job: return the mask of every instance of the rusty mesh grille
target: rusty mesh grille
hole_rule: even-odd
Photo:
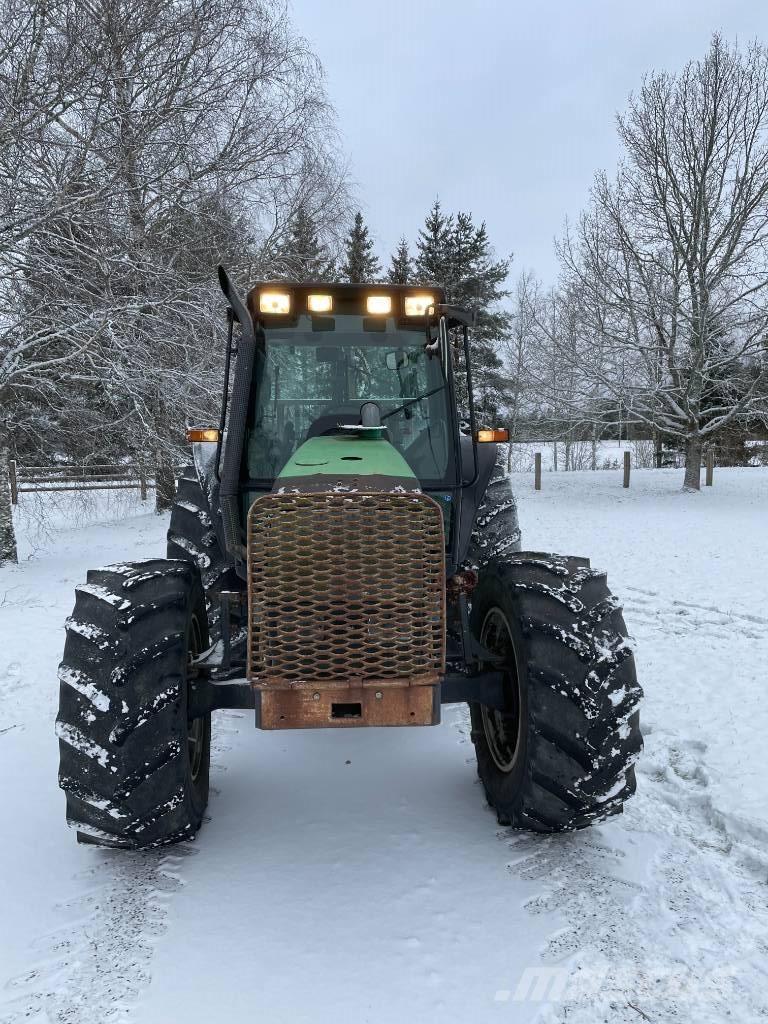
[[[442,515],[435,501],[421,494],[379,492],[267,494],[253,502],[248,517],[249,677],[267,684],[333,681],[355,685],[367,681],[433,682],[444,670],[445,648],[444,578],[444,545]]]

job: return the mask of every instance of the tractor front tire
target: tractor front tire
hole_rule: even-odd
[[[209,715],[188,721],[189,660],[209,646],[203,589],[197,569],[187,562],[158,559],[88,571],[87,583],[76,588],[76,605],[67,627],[63,660],[59,668],[60,706],[55,729],[60,742],[59,784],[65,792],[67,820],[80,841],[115,847],[148,848],[193,838],[201,824],[208,798],[211,730]]]
[[[583,828],[622,811],[624,802],[635,792],[634,764],[642,747],[638,709],[641,693],[621,611],[607,587],[605,574],[591,569],[588,560],[520,551],[483,568],[472,599],[471,622],[476,638],[501,661],[505,674],[505,707],[503,712],[475,703],[469,705],[479,776],[500,824],[547,833]]]

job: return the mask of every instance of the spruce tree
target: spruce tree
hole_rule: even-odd
[[[390,266],[387,275],[388,282],[394,284],[408,284],[411,282],[412,270],[412,261],[410,255],[407,240],[402,236],[396,249],[390,260]]]
[[[314,220],[304,204],[301,204],[289,224],[288,236],[277,256],[276,263],[277,276],[294,281],[332,281],[336,277],[333,261],[325,245],[321,242]]]
[[[456,216],[443,214],[440,204],[437,200],[427,216],[418,237],[415,276],[420,283],[437,285],[443,288],[448,302],[476,309],[479,315],[477,328],[472,332],[471,345],[474,395],[479,417],[484,422],[489,424],[496,419],[503,404],[507,383],[498,351],[510,328],[510,316],[496,307],[509,293],[503,287],[509,272],[509,260],[495,260],[484,222],[476,227],[470,213],[459,212]],[[460,402],[466,400],[466,387],[462,373],[457,378]]]
[[[373,241],[370,237],[368,228],[365,224],[361,213],[358,211],[355,216],[353,225],[350,230],[345,243],[346,253],[344,262],[341,268],[341,277],[351,283],[366,283],[374,281],[378,278],[381,272],[379,261],[373,251],[374,245]]]
[[[453,218],[443,214],[439,200],[436,200],[426,218],[417,240],[417,253],[415,261],[415,278],[419,283],[438,285],[447,289],[452,276],[450,267],[451,245],[451,238],[453,226]]]

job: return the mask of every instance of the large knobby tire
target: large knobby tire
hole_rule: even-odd
[[[178,481],[176,497],[172,508],[167,540],[167,558],[172,559],[183,559],[198,567],[205,591],[209,630],[212,642],[220,638],[220,591],[225,590],[238,590],[242,586],[238,582],[234,567],[223,551],[213,528],[209,503],[200,484],[194,466],[183,469]]]
[[[502,560],[508,555],[519,552],[521,547],[521,533],[518,519],[517,506],[506,469],[506,457],[499,446],[493,471],[482,500],[478,507],[464,564],[466,568],[478,570],[492,560]]]
[[[634,764],[642,748],[638,708],[641,696],[622,612],[607,587],[605,574],[591,569],[586,559],[522,552],[484,567],[473,597],[471,615],[473,631],[486,648],[504,659],[506,711],[502,712],[471,703],[470,712],[479,773],[488,801],[502,824],[544,833],[582,828],[623,810],[623,803],[636,791]]]
[[[197,569],[187,562],[158,559],[88,571],[87,583],[76,588],[76,605],[67,626],[64,654],[59,670],[60,706],[55,729],[60,742],[59,784],[66,794],[67,822],[77,830],[79,840],[109,846],[136,848],[151,847],[193,838],[200,827],[208,798],[210,754],[210,715],[188,722],[188,660],[209,646],[203,590]]]

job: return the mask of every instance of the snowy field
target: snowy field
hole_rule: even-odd
[[[611,439],[598,441],[594,446],[588,441],[571,441],[569,455],[569,470],[592,470],[593,456],[596,470],[617,470],[623,465],[624,451],[630,451],[632,469],[653,469],[656,464],[653,442],[648,440],[632,441]],[[564,471],[566,466],[566,447],[563,441],[517,441],[512,444],[511,467],[512,472],[534,472],[535,453],[542,454],[542,472]],[[751,465],[761,467],[768,466],[768,442],[748,440],[747,445],[752,452]],[[677,457],[679,467],[683,466],[683,457],[681,453],[676,456],[668,451],[664,451],[665,466],[672,465]]]
[[[636,471],[626,491],[619,472],[548,473],[538,494],[529,473],[514,474],[525,547],[588,555],[608,570],[636,644],[646,748],[639,765],[638,792],[621,818],[579,834],[541,839],[500,828],[484,805],[463,710],[447,707],[439,729],[259,733],[244,712],[217,713],[210,816],[194,844],[138,855],[78,846],[64,823],[64,798],[56,785],[56,673],[75,584],[96,564],[163,553],[166,522],[125,499],[91,511],[77,526],[63,504],[56,530],[22,520],[21,565],[0,569],[0,767],[3,819],[0,853],[0,1021],[40,1024],[134,1024],[406,1022],[501,1022],[747,1024],[768,1019],[768,789],[764,757],[768,732],[768,470],[717,470],[714,487],[684,496],[680,471]]]
[[[555,471],[555,464],[560,472],[565,469],[565,446],[563,442],[539,441],[517,441],[512,444],[511,467],[513,472],[534,472],[535,454],[540,453],[542,457],[542,469],[544,473]],[[602,440],[595,444],[595,465],[597,470],[616,469],[623,465],[624,450],[630,450],[633,468],[644,464],[650,469],[653,465],[653,447],[650,442],[642,441],[638,442],[611,440]],[[574,470],[591,470],[593,450],[592,442],[576,441],[571,443],[569,456]]]

